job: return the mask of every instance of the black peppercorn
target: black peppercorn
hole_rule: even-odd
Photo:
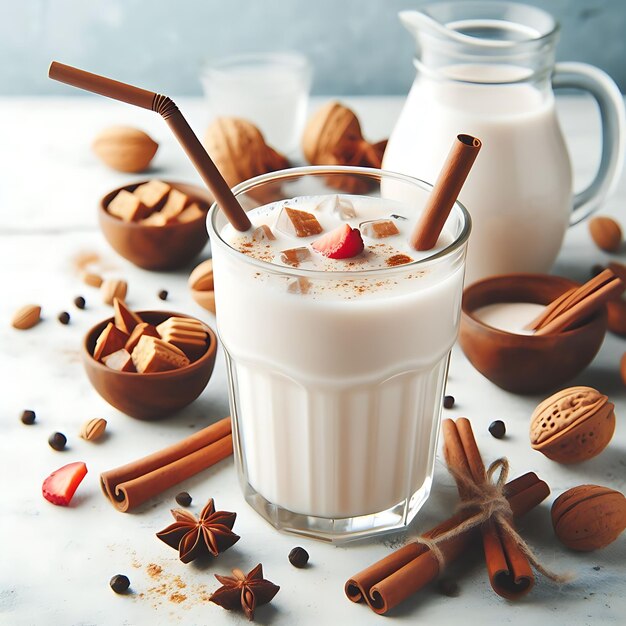
[[[121,574],[113,576],[110,580],[110,586],[112,590],[116,593],[121,594],[125,593],[128,589],[130,585],[130,581],[128,577]]]
[[[21,422],[27,425],[31,425],[35,422],[36,416],[35,412],[31,410],[24,410],[21,415]]]
[[[444,398],[443,403],[444,408],[449,409],[453,408],[455,403],[455,399],[454,397],[450,395],[446,395]]]
[[[298,546],[291,550],[288,557],[290,562],[294,567],[299,568],[304,568],[307,564],[309,559],[309,555],[307,551],[302,547]]]
[[[61,451],[66,447],[67,439],[65,435],[59,432],[56,432],[49,436],[48,443],[54,450]]]
[[[70,316],[68,312],[62,311],[64,312],[59,313],[57,317],[58,321],[62,324],[65,325],[69,324],[70,320]]]
[[[190,506],[192,501],[192,498],[188,492],[179,492],[175,497],[176,502],[180,505],[186,507]]]
[[[501,420],[496,420],[491,423],[488,428],[489,432],[494,438],[501,439],[505,436],[506,432],[506,428],[505,423]]]
[[[74,305],[79,309],[85,309],[86,303],[85,298],[81,296],[77,296],[74,300]]]
[[[158,292],[158,295],[159,299],[164,301],[167,300],[168,295],[168,291],[166,290],[162,290]]]

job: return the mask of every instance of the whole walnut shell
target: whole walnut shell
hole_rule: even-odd
[[[329,164],[328,158],[334,156],[339,162],[346,164],[358,144],[363,141],[363,137],[359,121],[355,114],[348,108],[337,102],[331,102],[319,108],[309,120],[303,134],[302,147],[304,155],[308,162],[314,165]]]
[[[590,387],[572,387],[558,392],[548,398],[538,405],[531,418],[530,435],[532,448],[546,455],[550,459],[566,464],[581,462],[597,455],[607,446],[613,435],[615,428],[614,406],[605,395]]]
[[[338,165],[380,168],[387,141],[385,140],[372,144],[363,138],[359,120],[353,111],[338,102],[329,102],[316,111],[306,124],[302,140],[302,150],[308,162],[314,165]],[[327,178],[327,185],[349,193],[365,193],[371,185],[363,178],[347,175],[335,174]]]
[[[259,175],[290,167],[287,159],[265,143],[263,135],[255,125],[243,119],[231,117],[218,117],[209,125],[204,138],[204,144],[209,154],[220,172],[231,188],[239,183]]]
[[[568,490],[559,496],[552,505],[551,513],[553,526],[556,534],[560,541],[569,548],[578,551],[591,551],[605,547],[614,541],[626,528],[626,498],[620,492],[604,487],[593,485],[582,485]]]

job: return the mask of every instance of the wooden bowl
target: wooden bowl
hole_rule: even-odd
[[[591,362],[601,346],[607,328],[607,317],[605,307],[574,329],[552,335],[535,336],[514,334],[490,327],[474,317],[473,312],[485,305],[508,302],[527,302],[541,304],[548,304],[560,295],[578,284],[565,278],[547,275],[513,274],[491,277],[477,282],[467,287],[463,295],[459,342],[464,353],[475,368],[496,385],[511,392],[521,394],[542,393],[564,384],[580,372]]]
[[[82,360],[89,379],[95,389],[107,402],[127,415],[144,420],[152,420],[162,418],[183,408],[195,400],[205,388],[214,369],[217,347],[217,338],[213,330],[207,327],[209,345],[205,353],[186,367],[168,371],[143,374],[134,372],[119,372],[107,367],[92,357],[96,341],[102,331],[113,318],[109,318],[94,326],[86,335],[83,343]],[[137,311],[141,318],[145,321],[156,326],[169,317],[192,317],[178,313],[163,311]]]
[[[187,223],[173,223],[162,226],[146,225],[139,222],[126,222],[108,212],[107,207],[118,192],[122,190],[132,191],[140,185],[148,181],[144,180],[118,188],[106,194],[101,200],[99,206],[99,222],[102,232],[109,243],[119,254],[139,267],[149,270],[169,270],[179,268],[187,264],[200,253],[208,240],[208,233],[206,227],[206,215],[213,199],[208,191],[200,187],[184,183],[163,181],[184,193],[206,209],[201,217]]]

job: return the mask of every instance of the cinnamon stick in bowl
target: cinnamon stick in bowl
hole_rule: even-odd
[[[233,448],[230,416],[215,423],[172,445],[147,456],[101,474],[101,486],[105,495],[118,510],[127,512],[176,484],[211,466],[232,454]]]

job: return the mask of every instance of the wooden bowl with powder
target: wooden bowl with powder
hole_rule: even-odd
[[[502,330],[486,323],[484,312],[490,305],[522,303],[546,305],[567,291],[580,285],[568,279],[556,276],[537,274],[512,274],[490,277],[472,284],[464,289],[459,339],[462,350],[475,368],[493,383],[510,392],[521,394],[543,393],[566,383],[588,366],[597,353],[603,341],[607,326],[607,315],[604,307],[573,329],[542,336]]]

